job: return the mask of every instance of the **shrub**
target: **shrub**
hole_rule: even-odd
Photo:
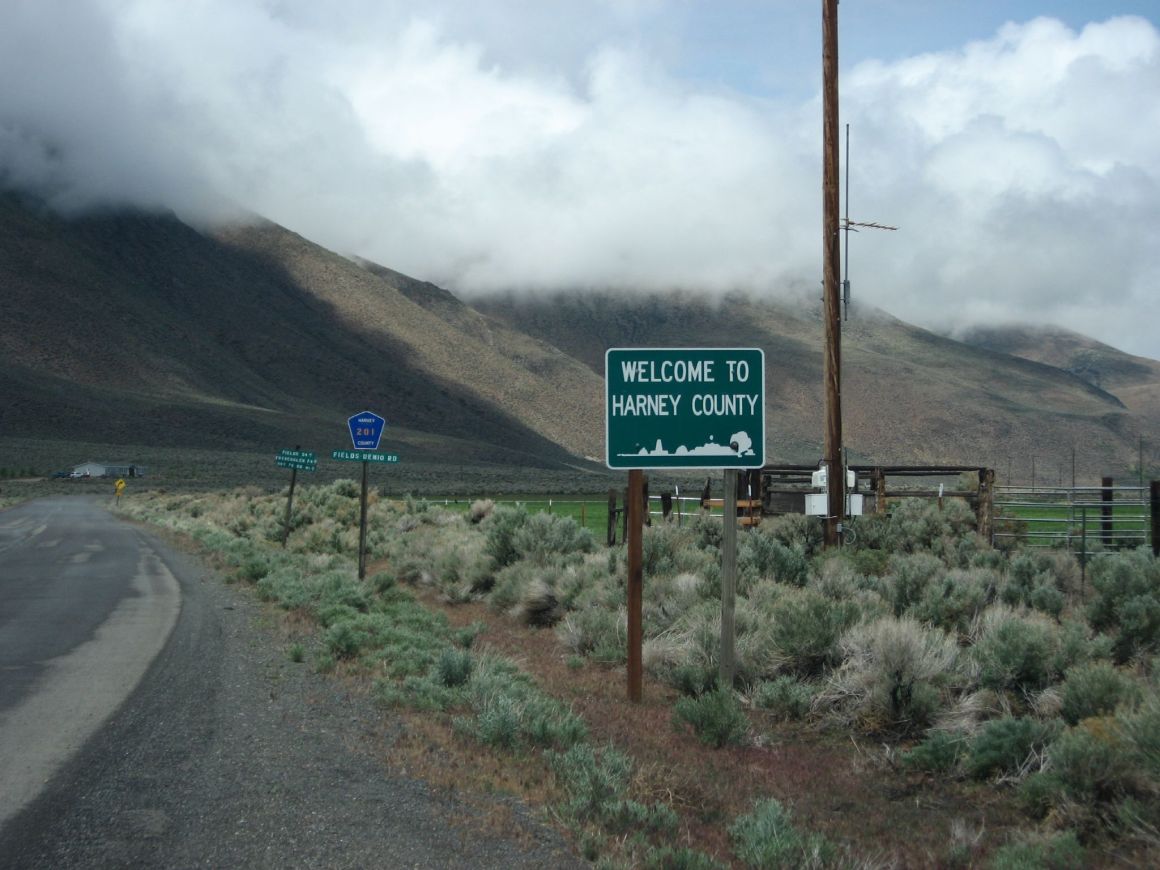
[[[565,646],[574,653],[587,656],[596,661],[611,664],[621,664],[627,659],[627,611],[623,607],[613,611],[603,607],[593,606],[579,609],[567,614],[557,627],[557,635]]]
[[[368,633],[359,627],[351,619],[345,619],[332,624],[323,639],[326,647],[336,658],[347,659],[357,656],[369,639]]]
[[[908,613],[921,622],[926,622],[965,637],[977,618],[994,598],[999,576],[987,569],[956,569],[930,581],[919,599],[910,609]]]
[[[1152,694],[1136,711],[1122,714],[1120,718],[1123,738],[1131,749],[1134,758],[1141,772],[1150,778],[1154,788],[1160,781],[1160,698]]]
[[[685,696],[696,697],[716,689],[718,678],[718,668],[696,663],[687,663],[675,666],[667,673],[667,681]]]
[[[1142,549],[1128,554],[1104,555],[1091,562],[1090,577],[1096,596],[1087,613],[1092,626],[1098,631],[1115,631],[1114,652],[1117,661],[1123,663],[1139,652],[1153,652],[1160,648],[1160,569],[1160,562]]]
[[[696,517],[691,526],[694,536],[696,545],[699,549],[716,551],[720,549],[723,535],[723,525],[720,519],[701,514]]]
[[[528,513],[522,509],[506,506],[499,506],[483,524],[486,530],[484,550],[492,559],[497,568],[502,568],[515,562],[520,557],[514,541],[516,533],[528,520]]]
[[[1114,719],[1087,719],[1078,726],[1065,731],[1051,746],[1048,753],[1051,770],[1064,792],[1078,803],[1110,803],[1128,790],[1135,777],[1132,747],[1119,733]]]
[[[495,509],[495,502],[490,499],[478,499],[471,503],[468,513],[469,522],[473,524],[478,524],[492,514]]]
[[[753,702],[758,708],[768,711],[779,719],[796,720],[804,718],[809,710],[815,691],[810,685],[801,682],[790,676],[780,676],[771,681],[759,683],[753,693]]]
[[[1062,673],[1078,665],[1096,660],[1112,658],[1113,640],[1105,635],[1093,635],[1087,623],[1082,620],[1063,619],[1060,624],[1058,635],[1058,645],[1053,666],[1057,672]]]
[[[785,546],[807,557],[811,557],[820,550],[824,537],[824,530],[822,522],[819,518],[800,514],[785,514],[762,521],[758,531],[761,535],[771,537]]]
[[[923,598],[927,585],[936,577],[945,572],[946,568],[942,561],[928,553],[901,554],[891,558],[888,565],[888,573],[883,583],[884,595],[893,607],[895,616],[901,616],[910,608]]]
[[[772,870],[779,868],[823,868],[836,863],[838,849],[821,835],[803,833],[793,825],[790,812],[773,798],[756,803],[753,812],[739,817],[729,830],[737,857],[748,866]]]
[[[858,606],[852,602],[833,602],[812,589],[792,589],[776,598],[768,610],[770,639],[786,667],[803,676],[815,675],[836,659],[839,639],[843,631],[859,618]]]
[[[559,600],[552,587],[542,579],[538,579],[525,588],[517,606],[518,618],[527,625],[537,627],[549,627],[555,625],[564,616]]]
[[[904,766],[936,773],[948,773],[956,767],[965,750],[965,744],[963,738],[945,731],[932,731],[922,743],[903,755],[902,760]]]
[[[681,553],[687,546],[691,538],[686,531],[671,524],[657,524],[645,528],[642,540],[642,570],[646,577],[669,576],[678,572]]]
[[[487,598],[489,604],[498,611],[507,611],[516,606],[523,598],[529,589],[536,583],[547,583],[546,579],[552,572],[544,567],[530,562],[516,561],[498,571],[494,579],[494,584]]]
[[[721,689],[693,697],[683,697],[677,700],[674,712],[674,724],[685,723],[691,725],[700,742],[719,748],[729,744],[741,744],[748,731],[748,719],[738,703],[731,690]]]
[[[996,608],[986,613],[981,636],[973,648],[973,656],[979,668],[979,681],[982,686],[1002,690],[1009,689],[1026,691],[1041,689],[1050,683],[1054,675],[1054,663],[1057,646],[1057,636],[1053,626],[1041,617],[1021,616],[1003,608]]]
[[[1040,611],[1057,618],[1062,612],[1065,602],[1062,586],[1072,574],[1062,571],[1062,564],[1050,554],[1022,551],[1012,558],[1005,582],[1000,591],[1000,599],[1012,606],[1023,605]]]
[[[892,730],[910,731],[926,726],[940,706],[940,688],[953,674],[958,652],[956,642],[942,630],[926,628],[909,618],[883,617],[871,623],[857,625],[842,637],[840,645],[844,660],[818,698],[817,703],[832,709],[842,718],[871,731]]]
[[[457,720],[460,724],[461,729],[473,734],[481,743],[494,748],[509,750],[515,749],[519,741],[520,731],[520,718],[517,702],[512,697],[505,695],[498,695],[488,698],[477,712],[473,729],[466,719]]]
[[[1086,718],[1111,714],[1122,704],[1138,702],[1141,693],[1139,687],[1132,678],[1118,671],[1109,663],[1097,662],[1079,666],[1069,671],[1062,686],[1062,700],[1061,715],[1068,724],[1073,725]]]
[[[945,537],[960,534],[966,526],[973,523],[973,517],[968,509],[963,514],[964,505],[953,499],[944,503],[944,510],[940,511],[936,503],[924,499],[912,498],[900,501],[891,511],[889,523],[892,549],[908,552],[930,550],[935,543]]]
[[[1043,753],[1046,746],[1055,738],[1059,730],[1055,724],[1028,718],[1003,717],[986,723],[970,742],[965,761],[966,772],[974,778],[981,779],[996,775],[1020,774],[1028,770]]]
[[[238,578],[251,583],[257,583],[270,572],[270,561],[264,554],[253,554],[242,563],[237,572]]]
[[[670,833],[676,828],[677,818],[669,807],[658,803],[649,808],[626,797],[632,770],[630,758],[611,747],[606,748],[598,756],[589,744],[576,744],[565,752],[547,751],[544,756],[568,798],[562,809],[567,817],[580,824],[593,823],[612,833],[618,834],[632,830],[650,833]]]
[[[509,662],[489,656],[481,658],[473,669],[468,686],[468,694],[475,717],[459,716],[452,722],[457,729],[492,747],[513,750],[525,745],[570,747],[586,737],[585,723],[565,706],[536,690],[530,680]]]
[[[526,517],[511,531],[510,546],[517,558],[528,560],[540,564],[545,564],[563,557],[590,552],[593,548],[592,533],[569,517],[545,513],[536,513]]]
[[[802,552],[785,545],[771,535],[759,531],[744,536],[738,551],[738,575],[751,572],[760,577],[770,578],[782,583],[797,586],[804,586],[809,576],[809,564]]]
[[[453,688],[466,684],[470,677],[472,670],[472,659],[467,650],[450,648],[445,650],[441,653],[436,666],[439,681],[442,685]]]

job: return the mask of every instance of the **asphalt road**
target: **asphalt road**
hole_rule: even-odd
[[[582,867],[560,838],[518,804],[459,799],[388,768],[383,760],[396,726],[369,700],[351,695],[336,681],[290,661],[274,624],[246,592],[228,586],[193,558],[174,551],[154,535],[114,519],[100,500],[69,497],[34,502],[0,513],[0,861],[5,868],[132,867]]]

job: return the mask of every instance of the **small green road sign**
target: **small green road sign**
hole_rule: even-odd
[[[284,449],[276,455],[276,466],[297,470],[312,471],[317,470],[317,458],[313,452],[307,451]]]
[[[765,370],[763,350],[755,348],[637,348],[606,351],[606,464],[613,469],[698,469],[761,468],[765,460]]]
[[[383,463],[398,463],[400,460],[398,454],[385,454],[361,450],[357,451],[353,450],[336,450],[332,452],[332,459],[343,461],[365,461]]]

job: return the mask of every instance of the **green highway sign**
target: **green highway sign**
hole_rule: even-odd
[[[317,467],[317,458],[313,452],[307,451],[284,449],[276,455],[276,464],[280,467],[309,471],[315,471]]]
[[[605,385],[606,399],[606,464],[613,469],[698,469],[761,468],[765,462],[765,375],[764,352],[757,348],[619,348],[606,351]]]
[[[384,463],[398,463],[400,460],[398,454],[387,454],[371,452],[363,450],[336,450],[332,452],[332,459],[343,461],[364,461]]]

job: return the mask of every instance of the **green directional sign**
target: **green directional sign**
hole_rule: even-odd
[[[696,469],[761,468],[765,461],[765,371],[763,350],[755,348],[637,348],[606,351],[606,464],[613,469]]]
[[[387,454],[372,452],[364,450],[336,450],[332,452],[332,459],[343,461],[365,461],[383,463],[398,463],[400,460],[398,454]]]
[[[286,468],[309,471],[315,471],[317,467],[317,458],[313,452],[307,451],[284,449],[276,455],[276,465]]]

